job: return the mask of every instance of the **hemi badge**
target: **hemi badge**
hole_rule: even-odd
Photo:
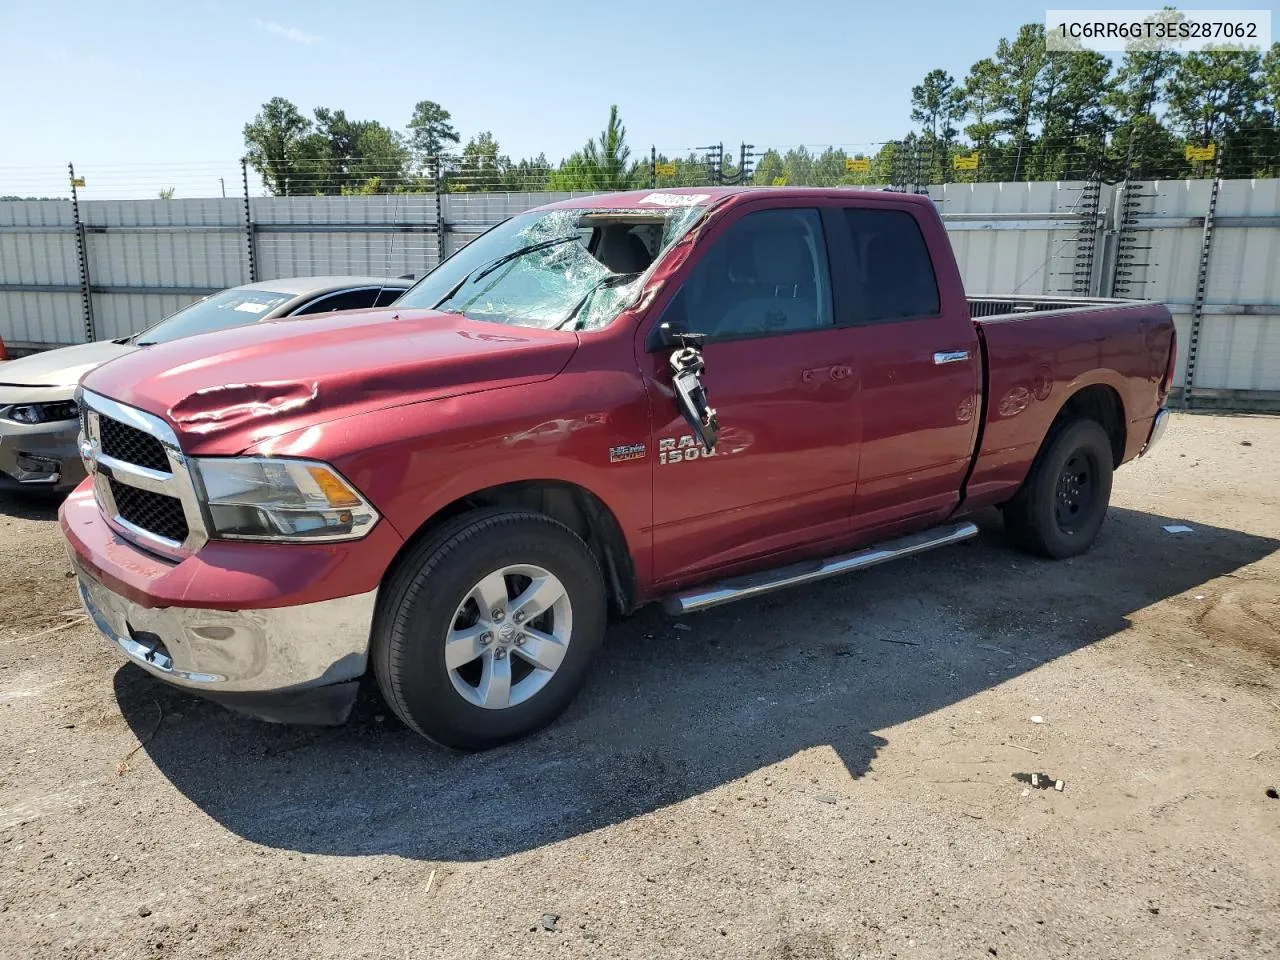
[[[642,459],[646,456],[647,448],[645,443],[635,443],[611,447],[609,451],[610,463],[616,463]]]

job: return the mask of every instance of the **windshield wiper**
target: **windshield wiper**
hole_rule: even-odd
[[[589,288],[586,292],[576,303],[563,320],[557,323],[552,329],[561,330],[574,319],[593,295],[600,289],[617,285],[622,285],[620,281],[630,281],[641,276],[642,272],[615,274],[609,274],[603,277]]]
[[[470,273],[463,276],[432,309],[437,309],[453,298],[464,285],[473,279],[477,281],[507,263],[524,255],[561,244],[580,240],[580,236],[572,235],[545,240],[525,246],[509,252],[483,265]]]

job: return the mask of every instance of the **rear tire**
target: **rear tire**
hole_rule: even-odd
[[[487,508],[451,520],[408,553],[385,587],[374,629],[371,653],[377,683],[389,706],[410,728],[441,745],[465,751],[484,750],[528,734],[549,723],[567,707],[583,683],[590,661],[604,638],[607,609],[604,581],[594,555],[572,530],[543,514]]]
[[[1078,420],[1056,429],[1037,456],[1028,476],[1015,496],[1003,509],[1006,530],[1014,545],[1027,552],[1055,559],[1062,559],[1080,554],[1091,547],[1105,518],[1111,492],[1114,468],[1110,439],[1101,425],[1092,420]]]

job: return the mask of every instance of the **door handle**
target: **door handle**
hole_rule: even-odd
[[[968,361],[971,353],[967,350],[957,350],[955,351],[942,351],[933,353],[933,361],[935,365],[943,365],[947,364]]]

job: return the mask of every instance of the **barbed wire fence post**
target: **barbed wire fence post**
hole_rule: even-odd
[[[436,262],[437,266],[447,258],[447,244],[446,237],[447,227],[445,213],[445,185],[443,167],[443,159],[439,154],[428,159],[428,174],[432,180],[435,206]]]
[[[1188,339],[1182,391],[1182,406],[1187,409],[1192,408],[1196,369],[1206,300],[1216,210],[1222,182],[1220,177],[1224,151],[1217,151],[1214,163],[1214,174],[1203,224],[1201,245]]]
[[[250,283],[257,282],[258,277],[254,223],[251,214],[251,207],[248,178],[248,167],[247,158],[242,158],[240,163],[242,176],[242,193],[248,278]]]
[[[74,164],[69,161],[68,170],[72,207],[73,223],[76,241],[80,292],[84,329],[86,340],[91,342],[96,340],[86,234],[80,214],[78,191],[78,180],[75,173]]]

